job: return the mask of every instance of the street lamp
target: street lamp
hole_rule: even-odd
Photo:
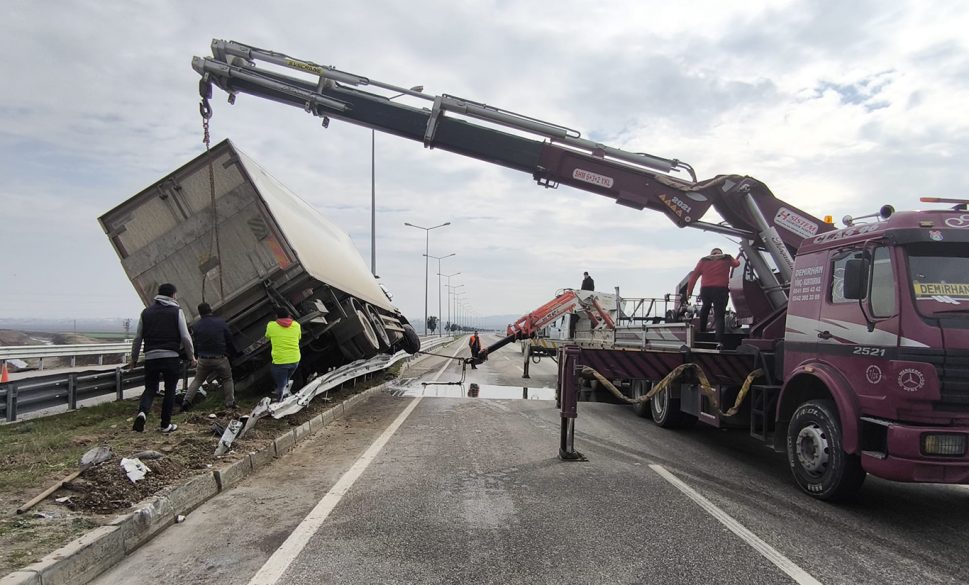
[[[375,210],[375,129],[371,129],[372,137],[372,161],[371,188],[372,193],[371,224],[371,272],[376,278],[376,259]],[[410,88],[409,91],[422,92],[424,88],[421,84]],[[386,99],[389,101],[405,95],[405,93],[400,93]]]
[[[439,257],[431,255],[424,254],[430,258],[434,258],[438,260],[438,272],[437,274],[439,278],[438,296],[439,304],[438,317],[438,321],[442,320],[441,319],[441,260],[451,257],[456,255],[456,253],[452,253],[447,255]],[[444,336],[439,325],[437,328],[439,336]]]
[[[425,304],[424,327],[424,333],[427,334],[428,306],[428,289],[429,267],[428,252],[429,254],[429,232],[434,229],[450,225],[450,221],[445,223],[430,227],[424,227],[409,223],[410,222],[404,222],[405,226],[413,227],[419,229],[425,230],[426,239],[425,252]]]
[[[462,322],[461,313],[463,296],[467,293],[463,291],[461,292],[455,292],[453,296],[454,296],[454,305],[455,319],[457,326],[458,324],[459,331],[463,332],[463,326]]]
[[[453,293],[452,286],[450,284],[450,278],[457,275],[461,275],[461,272],[457,272],[452,274],[447,275],[439,274],[439,276],[442,276],[447,279],[447,283],[445,286],[448,290],[448,313],[447,322],[450,328],[451,322],[451,294]],[[457,286],[453,288],[458,288],[464,286],[463,284]]]

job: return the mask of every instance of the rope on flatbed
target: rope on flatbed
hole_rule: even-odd
[[[679,366],[652,387],[648,393],[637,398],[630,398],[626,396],[607,378],[590,366],[583,366],[580,375],[586,378],[595,378],[618,399],[630,404],[644,403],[666,388],[688,370],[695,370],[701,393],[709,399],[714,408],[718,410],[720,415],[727,417],[735,415],[739,410],[754,380],[763,376],[763,369],[757,369],[748,374],[732,407],[725,412],[721,410],[716,389],[710,384],[709,379],[701,367],[694,363],[687,363]]]

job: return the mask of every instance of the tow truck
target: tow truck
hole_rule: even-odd
[[[574,434],[579,379],[593,376],[614,389],[664,428],[701,422],[718,428],[742,428],[771,448],[786,453],[795,483],[808,495],[827,501],[856,494],[867,474],[907,482],[969,483],[969,217],[964,200],[926,200],[956,205],[950,209],[896,212],[887,205],[864,222],[849,218],[841,229],[779,199],[757,178],[730,174],[699,181],[692,166],[680,160],[615,148],[585,138],[574,129],[453,95],[433,95],[233,41],[213,40],[211,57],[194,57],[192,66],[200,75],[201,111],[210,115],[213,85],[228,93],[230,104],[242,93],[299,108],[329,124],[334,118],[526,173],[544,188],[564,185],[608,197],[629,209],[658,211],[680,227],[697,228],[738,239],[740,266],[733,271],[729,289],[740,328],[721,348],[705,346],[689,322],[642,324],[643,330],[676,329],[675,343],[660,343],[644,333],[641,346],[566,347],[559,349],[558,374],[562,428],[559,455],[575,459]],[[393,92],[428,102],[426,107],[414,107],[383,94]],[[703,221],[711,207],[724,221]]]

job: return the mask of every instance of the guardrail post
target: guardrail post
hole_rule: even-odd
[[[75,410],[77,406],[77,375],[72,373],[68,375],[67,385],[68,397],[68,408],[71,410]]]
[[[71,356],[71,368],[75,368],[76,366],[76,356]]]
[[[14,382],[7,385],[6,404],[6,413],[8,422],[12,422],[16,420],[17,412],[17,386]]]
[[[115,375],[116,397],[117,401],[120,401],[124,399],[123,379],[122,368],[118,366],[115,370]]]

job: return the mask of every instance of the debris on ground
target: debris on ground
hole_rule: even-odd
[[[121,458],[120,465],[129,479],[134,483],[144,478],[149,471],[148,467],[139,459],[135,458]]]

